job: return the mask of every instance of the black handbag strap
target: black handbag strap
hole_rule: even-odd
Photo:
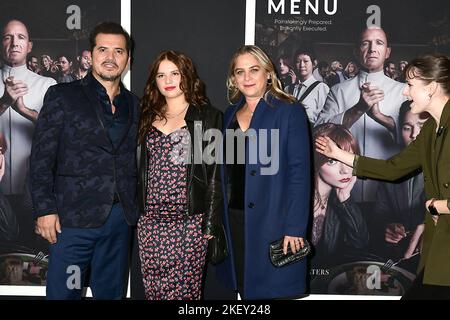
[[[311,84],[303,94],[298,100],[300,102],[302,102],[311,92],[316,86],[320,84],[320,81],[315,81],[315,82]]]

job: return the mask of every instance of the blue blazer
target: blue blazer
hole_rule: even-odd
[[[128,128],[119,145],[114,147],[105,130],[103,115],[95,90],[91,89],[85,79],[74,82],[56,85],[49,88],[45,96],[43,107],[39,115],[33,138],[30,166],[31,190],[35,217],[55,213],[59,215],[61,225],[65,227],[92,228],[101,226],[106,220],[112,207],[114,193],[116,189],[125,213],[126,220],[131,226],[137,222],[138,216],[136,191],[137,179],[136,153],[138,122],[138,98],[126,89],[129,112]]]
[[[279,129],[279,140],[271,154],[274,158],[275,150],[279,151],[279,168],[275,174],[263,175],[261,169],[269,167],[269,164],[263,164],[260,159],[254,164],[250,163],[247,144],[247,150],[245,171],[245,254],[244,291],[243,295],[245,299],[265,299],[287,297],[303,294],[306,289],[306,261],[304,260],[278,269],[272,265],[269,258],[269,244],[287,235],[292,236],[306,237],[308,221],[310,214],[311,175],[312,169],[310,165],[311,145],[307,116],[303,107],[297,103],[287,103],[269,96],[266,101],[261,99],[256,108],[248,132],[250,140],[255,139],[261,144],[260,138],[253,136],[250,129],[256,130],[267,129],[269,138],[271,129]],[[229,250],[229,257],[217,267],[218,276],[228,283],[235,289],[237,288],[229,220],[227,195],[224,194],[225,204],[224,224],[226,232]],[[231,105],[227,110],[224,117],[224,129],[229,128],[236,111],[246,102],[242,100],[236,105]],[[222,180],[224,193],[228,180],[225,164],[222,168]],[[271,140],[270,137],[265,144],[266,150],[270,150]]]

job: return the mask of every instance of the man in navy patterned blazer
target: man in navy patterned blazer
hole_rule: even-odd
[[[80,299],[86,272],[90,269],[90,285],[95,299],[121,299],[124,293],[129,247],[130,225],[135,225],[138,218],[136,191],[136,140],[138,120],[138,99],[121,84],[121,75],[130,60],[131,38],[118,23],[104,22],[96,27],[90,35],[90,42],[93,62],[92,71],[82,80],[53,86],[47,91],[34,133],[31,158],[31,185],[34,214],[37,220],[35,231],[50,242],[47,282],[47,299]]]

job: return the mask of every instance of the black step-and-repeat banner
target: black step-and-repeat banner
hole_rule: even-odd
[[[349,151],[360,154],[385,159],[398,152],[416,137],[426,118],[411,114],[406,99],[402,94],[405,80],[402,70],[410,59],[429,52],[450,53],[450,33],[449,6],[447,1],[319,0],[259,0],[247,2],[246,43],[260,46],[269,54],[276,65],[286,91],[295,95],[305,106],[311,125],[313,136],[328,135]],[[402,295],[412,283],[418,265],[425,199],[421,174],[408,177],[400,182],[392,183],[370,180],[354,180],[351,168],[315,154],[314,183],[315,187],[310,238],[315,250],[311,260],[310,277],[310,293],[382,295]],[[349,122],[345,112],[358,103],[365,82],[384,91],[384,99],[375,105],[377,112],[368,111],[363,115]],[[377,119],[376,112],[389,116],[394,126]],[[318,86],[308,94],[301,86],[309,86],[319,80]]]
[[[349,150],[361,154],[386,158],[398,151],[414,139],[424,120],[411,114],[401,92],[405,84],[401,70],[409,60],[426,52],[450,53],[450,11],[446,0],[421,1],[351,0],[246,0],[247,12],[242,1],[200,1],[192,6],[185,1],[151,2],[132,2],[116,0],[44,0],[39,2],[28,0],[18,0],[0,4],[1,31],[15,18],[24,24],[14,24],[15,28],[25,27],[33,44],[21,43],[29,51],[25,68],[11,68],[1,62],[0,97],[4,91],[3,81],[9,77],[28,79],[32,78],[43,87],[80,78],[89,67],[91,60],[88,43],[88,33],[100,21],[124,21],[124,7],[127,16],[131,10],[132,34],[136,42],[134,57],[132,90],[140,97],[147,77],[147,67],[159,51],[170,49],[182,50],[192,56],[214,104],[223,111],[226,107],[225,77],[231,55],[244,42],[261,46],[273,59],[286,90],[301,99],[307,109],[313,135],[328,134]],[[331,160],[315,156],[314,211],[311,216],[310,238],[314,248],[310,271],[310,288],[312,293],[390,295],[402,295],[413,280],[418,262],[423,213],[423,188],[420,184],[420,173],[395,184],[353,179],[350,169]],[[0,280],[0,295],[44,295],[48,256],[47,244],[35,234],[27,178],[33,123],[10,108],[0,115]],[[395,122],[395,128],[374,119],[375,114],[367,114],[357,119],[346,130],[341,126],[345,112],[359,100],[361,85],[367,82],[384,90],[386,98],[376,107]],[[38,90],[22,100],[37,112],[41,107],[44,90]],[[206,291],[212,296],[221,290],[213,275],[207,281]],[[363,72],[363,65],[383,63],[382,72]],[[317,82],[316,88],[306,95],[302,85]],[[2,57],[5,57],[6,44],[3,40]],[[242,27],[246,15],[246,30]],[[140,282],[139,275],[133,281]]]

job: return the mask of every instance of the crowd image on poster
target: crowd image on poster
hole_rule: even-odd
[[[106,21],[120,22],[120,1],[54,0],[34,1],[19,0],[0,3],[0,28],[2,35],[0,82],[0,286],[45,286],[48,257],[48,243],[34,232],[34,222],[29,185],[29,159],[34,128],[47,89],[54,84],[75,81],[83,78],[91,69],[91,55],[89,43],[89,33],[99,22]]]
[[[402,94],[406,85],[402,70],[414,58],[430,52],[450,53],[450,6],[446,1],[436,0],[425,2],[421,1],[311,0],[302,1],[288,0],[252,0],[255,19],[254,30],[246,30],[254,35],[254,43],[268,53],[277,67],[285,91],[295,96],[305,107],[311,126],[312,137],[329,136],[344,149],[353,153],[380,159],[387,159],[415,140],[428,114],[415,115],[410,112],[408,99]],[[388,295],[402,295],[409,287],[414,279],[420,256],[420,239],[423,229],[425,195],[421,171],[394,183],[356,178],[352,173],[352,168],[314,153],[314,202],[309,235],[314,251],[311,258],[310,293]]]

